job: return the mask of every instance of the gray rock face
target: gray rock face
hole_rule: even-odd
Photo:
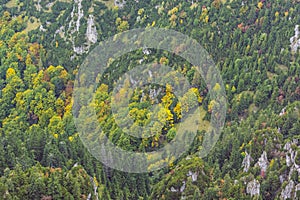
[[[266,171],[269,164],[267,157],[267,152],[266,154],[265,150],[259,159],[257,163],[257,164],[261,169],[262,171]]]
[[[154,87],[154,89],[150,89],[149,93],[150,99],[156,101],[154,102],[158,103],[158,98],[157,98],[160,93],[162,90],[160,87],[157,91]]]
[[[79,32],[80,25],[80,21],[83,16],[84,18],[84,13],[82,9],[82,0],[74,0],[73,9],[71,13],[71,20],[69,24],[69,29],[72,29],[74,26],[74,28],[71,33]],[[74,20],[76,15],[76,18],[77,16],[76,21]],[[74,12],[77,10],[77,13]]]
[[[298,144],[298,140],[294,140],[291,142],[287,142],[284,147],[285,148],[283,149],[287,151],[286,156],[286,163],[288,167],[291,167],[291,171],[290,174],[295,170],[297,170],[299,174],[300,172],[300,166],[295,163],[295,159],[297,155],[297,152],[296,151],[292,149],[292,145],[296,145]]]
[[[285,112],[286,108],[285,106],[281,111],[279,115],[280,116],[284,115],[286,111]]]
[[[186,182],[185,181],[181,182],[184,184],[179,188],[181,189],[176,189],[172,186],[170,189],[171,192],[180,192],[181,193],[185,190],[186,186]]]
[[[51,2],[46,5],[47,8],[51,8],[54,4],[56,2]]]
[[[255,178],[254,180],[248,183],[247,186],[246,192],[252,196],[250,197],[256,196],[254,195],[259,195],[260,193],[260,184]]]
[[[288,142],[284,145],[284,149],[286,152],[286,164],[289,168],[290,167],[288,174],[284,175],[281,175],[280,182],[283,183],[284,181],[288,181],[288,183],[285,188],[281,191],[281,194],[280,199],[284,199],[282,200],[289,199],[296,199],[297,191],[299,191],[300,189],[300,184],[295,185],[294,181],[292,179],[292,175],[294,171],[298,171],[296,172],[300,173],[300,166],[296,164],[295,159],[297,155],[297,152],[291,147],[294,145],[298,145],[299,141],[296,139],[295,139],[290,142]]]
[[[252,161],[253,161],[253,159],[250,154],[249,155],[246,151],[246,155],[242,163],[242,167],[245,168],[243,170],[244,172],[248,172],[249,169]]]
[[[300,36],[299,25],[296,25],[294,31],[295,29],[295,34],[294,36],[290,38],[291,48],[292,52],[295,53],[297,52],[299,47],[300,47]]]
[[[292,164],[291,157],[289,154],[288,154],[286,154],[286,163],[289,168]]]
[[[190,171],[189,172],[187,175],[187,176],[192,178],[192,182],[198,181],[197,180],[198,176],[198,172],[194,172]]]
[[[90,177],[90,180],[93,186],[94,194],[94,195],[96,199],[97,200],[98,200],[98,197],[97,186],[93,178],[94,177]],[[91,195],[92,197],[91,193],[90,193],[87,198],[87,200],[91,200]]]
[[[178,190],[173,187],[171,187],[170,191],[171,189],[171,192],[178,192]]]
[[[71,20],[70,20],[67,32],[69,33],[67,37],[70,40],[73,45],[73,49],[74,53],[81,55],[89,50],[89,45],[87,45],[85,41],[79,46],[75,46],[75,38],[79,31],[81,24],[80,22],[81,20],[84,16],[84,12],[82,6],[82,0],[74,0],[73,7],[70,17],[71,17]],[[92,28],[91,28],[91,32],[89,36],[91,40],[94,40],[94,36]],[[91,27],[93,27],[93,23],[92,25]]]
[[[42,32],[46,32],[47,30],[42,26],[44,25],[40,25],[39,30]]]
[[[124,0],[114,0],[114,1],[115,6],[119,6],[117,7],[122,8],[126,3],[126,1]]]
[[[66,27],[62,26],[60,28],[56,30],[54,34],[54,39],[57,34],[61,34],[64,35],[65,28]]]
[[[84,46],[80,46],[78,47],[74,46],[73,49],[74,52],[78,54],[83,54],[85,51]]]
[[[293,181],[291,180],[282,192],[281,195],[281,199],[285,200],[287,199],[291,199],[292,197],[292,192],[294,188],[295,185]]]
[[[42,7],[41,6],[40,4],[41,0],[38,0],[36,6],[36,7],[39,13],[40,12],[41,12]]]
[[[185,190],[186,186],[186,182],[184,181],[183,180],[183,184],[180,188],[180,191],[181,193]]]
[[[93,182],[94,195],[96,198],[96,200],[98,200],[98,195],[97,188],[98,188],[94,180],[93,180],[92,184]]]
[[[71,61],[78,56],[83,54],[89,52],[91,45],[96,43],[98,40],[98,33],[97,28],[95,24],[95,20],[93,15],[91,13],[88,17],[86,21],[85,14],[83,9],[82,0],[72,0],[72,10],[70,14],[66,20],[69,23],[61,27],[55,31],[52,42],[55,42],[55,39],[58,34],[63,38],[65,42],[69,42],[72,44],[72,48],[74,53],[70,58]],[[83,41],[75,42],[77,37],[79,37],[79,34],[84,34],[80,31],[80,27],[82,27],[82,23],[87,23],[87,28],[85,33],[85,38]],[[51,24],[50,22],[46,22],[46,25],[40,25],[39,29],[42,33],[47,31],[47,26]],[[46,5],[46,7],[52,8],[53,2]],[[39,5],[40,0],[38,0]]]
[[[93,44],[97,42],[97,39],[98,35],[96,27],[94,23],[94,17],[93,15],[89,15],[89,17],[87,23],[87,27],[86,36],[89,42],[93,43]]]
[[[151,52],[151,50],[150,50],[145,47],[143,49],[143,54],[145,55],[149,55]]]
[[[285,176],[284,175],[280,175],[279,178],[281,184],[284,182],[285,178]]]

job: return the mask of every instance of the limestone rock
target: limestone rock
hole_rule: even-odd
[[[255,178],[254,180],[248,183],[247,186],[247,193],[251,195],[251,197],[257,195],[261,194],[260,193],[260,184]]]
[[[87,27],[86,36],[89,42],[93,43],[93,44],[97,42],[98,35],[96,27],[94,23],[94,17],[93,15],[89,15],[89,17],[87,23]]]
[[[242,163],[242,167],[245,168],[243,170],[244,172],[248,172],[249,169],[252,161],[253,161],[253,159],[250,154],[249,155],[246,151],[246,155]]]
[[[197,180],[198,176],[198,172],[194,172],[190,171],[189,172],[187,175],[187,176],[192,178],[192,182],[198,181]]]
[[[299,25],[296,25],[294,31],[295,29],[295,34],[294,36],[290,38],[291,48],[292,52],[295,53],[297,52],[299,47],[300,47],[300,36]]]
[[[257,163],[257,164],[261,169],[262,171],[266,172],[267,168],[269,164],[267,157],[267,152],[266,154],[265,150],[259,159]]]
[[[292,192],[294,188],[295,185],[293,181],[291,180],[282,192],[281,195],[281,199],[285,200],[287,199],[291,199],[292,197]]]

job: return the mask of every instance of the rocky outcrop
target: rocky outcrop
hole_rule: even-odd
[[[184,192],[184,191],[186,187],[186,181],[181,182],[184,184],[178,189],[176,189],[172,186],[170,189],[171,192],[180,192],[180,193]]]
[[[74,44],[74,40],[72,40],[73,46],[73,51],[78,54],[80,54],[80,55],[89,51],[91,44],[95,44],[96,43],[98,39],[98,35],[96,27],[94,21],[94,17],[93,15],[89,15],[89,17],[87,21],[87,25],[86,36],[87,41],[83,41],[83,44],[80,46],[75,46]]]
[[[98,195],[97,188],[98,188],[93,178],[91,177],[90,176],[90,180],[92,183],[93,187],[94,195],[96,199],[97,200],[98,200]],[[92,195],[90,194],[89,193],[87,200],[90,200]]]
[[[124,0],[114,0],[115,7],[116,6],[120,8],[123,8],[126,3],[126,1]]]
[[[81,20],[84,16],[84,12],[82,6],[82,0],[74,0],[73,8],[70,16],[71,18],[68,28],[68,38],[71,42],[73,46],[73,49],[74,53],[81,55],[89,51],[90,46],[89,42],[85,41],[84,40],[80,46],[76,46],[75,43],[75,39],[79,32],[79,31],[81,24]],[[90,23],[87,28],[86,35],[88,41],[91,40],[92,42],[96,42],[97,35],[95,35],[95,31],[97,32],[95,29],[93,17],[91,15],[87,23]]]
[[[294,197],[297,197],[297,191],[300,191],[300,184],[298,184],[295,186],[294,193]],[[299,197],[299,196],[298,195],[298,197]]]
[[[189,172],[187,175],[187,176],[192,178],[192,182],[198,181],[197,180],[198,176],[198,172],[194,172],[190,171]]]
[[[256,196],[254,195],[259,195],[260,193],[260,184],[255,178],[254,180],[248,183],[247,186],[246,192],[252,196],[250,197]]]
[[[73,46],[73,51],[78,54],[83,54],[85,51],[85,47],[83,46],[77,46],[79,47]]]
[[[246,154],[244,159],[242,163],[243,170],[244,172],[248,172],[249,169],[252,161],[253,161],[253,159],[250,154],[249,154],[246,152],[245,151]]]
[[[38,0],[36,6],[38,12],[41,12],[42,8],[40,4],[41,0]]]
[[[54,32],[53,37],[52,43],[56,43],[58,35],[67,43],[71,43],[72,49],[74,53],[70,58],[70,61],[74,59],[78,56],[89,52],[90,49],[93,44],[97,43],[98,39],[98,33],[95,21],[95,18],[93,14],[88,15],[84,10],[83,4],[82,0],[72,0],[72,9],[69,15],[66,19],[66,25],[61,26]],[[48,28],[52,24],[46,20],[45,24],[40,25],[39,30],[42,32],[46,32]],[[46,5],[46,8],[51,9],[54,2],[51,2]],[[82,27],[83,23],[87,25],[86,31],[83,33]],[[36,5],[42,12],[42,8],[40,5],[40,0],[39,0]],[[85,39],[78,40],[78,36]],[[124,2],[120,3],[123,5]],[[86,37],[81,37],[84,35]]]
[[[286,163],[288,167],[291,167],[291,171],[296,170],[297,170],[299,174],[300,172],[300,166],[296,164],[295,159],[297,155],[297,153],[292,147],[292,145],[298,145],[298,140],[295,139],[291,142],[287,142],[284,147],[284,151],[285,150],[287,151],[286,156]]]
[[[48,30],[44,28],[43,25],[40,25],[39,30],[42,32],[46,32]]]
[[[295,185],[293,181],[291,180],[285,188],[281,193],[281,199],[285,200],[287,199],[291,199],[292,197],[292,192],[294,188]]]
[[[280,198],[284,200],[287,199],[295,199],[297,196],[297,191],[299,191],[300,189],[300,184],[294,185],[296,184],[292,179],[292,174],[296,171],[297,171],[299,175],[300,171],[300,167],[295,161],[295,159],[297,155],[297,153],[293,147],[293,146],[297,146],[299,142],[297,141],[299,140],[295,139],[291,141],[286,143],[284,146],[284,150],[286,151],[286,165],[291,168],[290,169],[285,175],[281,175],[280,178],[280,182],[283,183],[284,181],[288,181],[288,183],[285,187],[281,192]]]
[[[160,93],[161,93],[162,89],[160,88],[159,87],[156,91],[155,87],[154,89],[150,89],[149,95],[150,99],[156,102],[157,104],[158,102],[158,98],[157,98]]]
[[[93,44],[97,42],[98,36],[97,30],[94,22],[94,17],[93,15],[89,15],[89,17],[87,23],[87,28],[86,35],[88,42],[94,43]]]
[[[71,30],[71,34],[76,33],[74,32],[79,32],[80,25],[80,21],[83,16],[84,18],[84,13],[82,9],[82,0],[74,0],[73,7],[73,8],[71,12],[71,20],[69,24],[69,30]]]
[[[269,164],[267,157],[267,153],[264,151],[258,161],[256,165],[257,165],[262,169],[260,170],[266,172],[267,168]]]
[[[291,47],[291,51],[294,53],[296,53],[297,52],[299,47],[300,47],[300,36],[299,25],[296,25],[294,31],[295,29],[295,34],[294,36],[290,38]]]

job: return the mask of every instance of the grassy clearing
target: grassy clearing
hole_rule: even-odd
[[[208,131],[210,124],[210,122],[209,121],[203,120],[204,116],[206,115],[206,111],[204,110],[202,106],[197,109],[189,114],[190,115],[186,115],[186,118],[180,123],[176,125],[175,126],[177,129],[179,125],[184,125],[184,129],[187,131],[194,131],[195,127],[196,126],[197,126],[197,130],[202,131]],[[200,113],[197,113],[198,112]]]
[[[30,17],[34,20],[33,24],[31,21],[30,23],[30,18],[27,22],[27,26],[25,30],[24,31],[28,33],[29,32],[38,28],[40,28],[38,27],[42,24],[38,21],[38,19],[34,17]]]
[[[254,113],[258,111],[258,109],[255,105],[254,103],[250,105],[249,108],[249,113],[255,112]]]
[[[272,80],[275,76],[278,76],[276,75],[278,74],[272,73],[268,71],[267,74],[268,78]]]
[[[280,65],[276,66],[276,67],[285,72],[289,71],[288,70],[288,67],[284,65]]]
[[[107,7],[111,9],[112,8],[115,6],[114,1],[115,0],[96,0],[103,3],[104,3]]]
[[[18,6],[18,2],[20,1],[16,0],[10,0],[10,1],[6,3],[6,7],[9,8],[17,7]]]

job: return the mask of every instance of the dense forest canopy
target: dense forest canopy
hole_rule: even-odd
[[[299,138],[300,126],[300,1],[234,0],[209,0],[197,1],[169,0],[119,1],[103,0],[83,1],[79,0],[69,1],[1,0],[0,39],[0,199],[171,199],[296,199],[300,197],[300,143]],[[188,132],[182,136],[191,141],[191,147],[179,158],[157,159],[157,165],[164,163],[168,166],[152,172],[139,174],[122,172],[108,167],[93,157],[81,140],[74,122],[74,113],[85,113],[85,107],[74,107],[73,90],[76,76],[83,61],[100,42],[123,31],[148,27],[165,28],[175,30],[196,40],[204,47],[214,61],[221,74],[226,92],[227,104],[225,125],[217,143],[206,157],[200,158],[198,154],[202,147],[214,109],[220,104],[210,98],[209,88],[201,76],[190,63],[171,52],[148,48],[133,51],[114,60],[97,85],[93,106],[104,132],[111,142],[127,151],[138,152],[156,151],[175,139],[177,128],[186,113],[200,109],[199,126],[196,137],[190,139]],[[179,99],[169,84],[161,86],[152,84],[130,90],[130,78],[124,80],[124,85],[115,91],[116,82],[127,71],[140,63],[171,66],[188,80],[191,87]],[[115,117],[127,125],[127,131],[138,132],[141,125],[149,125],[152,137],[138,138],[129,135],[116,124]],[[125,98],[131,93],[128,110],[121,110],[116,117],[111,112],[111,103]],[[152,117],[157,115],[158,120],[151,124]],[[159,105],[156,110],[149,109],[154,105]],[[175,74],[168,73],[166,80]],[[212,90],[219,90],[217,85]]]

